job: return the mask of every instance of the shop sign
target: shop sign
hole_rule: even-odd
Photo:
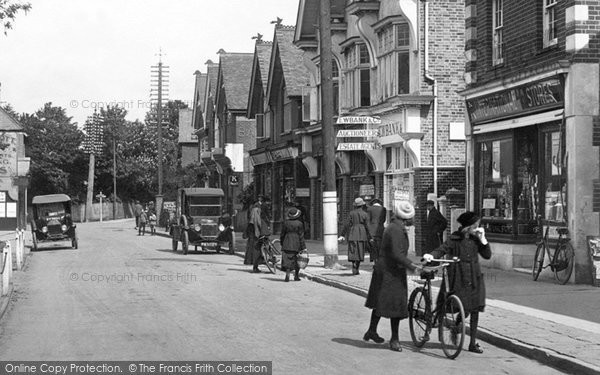
[[[378,137],[379,133],[377,129],[347,129],[343,130],[339,130],[337,133],[337,138],[343,138],[348,137],[346,138],[359,137]]]
[[[344,116],[342,117],[338,117],[336,124],[380,124],[382,120],[378,117],[368,116]]]
[[[480,123],[488,120],[505,118],[521,114],[537,112],[562,107],[564,103],[564,92],[563,87],[559,78],[552,78],[535,82],[519,86],[506,90],[476,98],[466,100],[467,109],[471,123]]]
[[[269,163],[271,162],[270,155],[271,154],[264,152],[266,153],[262,153],[250,156],[253,166]]]
[[[402,123],[400,122],[391,122],[393,123],[388,123],[380,125],[378,128],[378,132],[380,137],[382,137],[394,135],[402,133]]]
[[[409,201],[410,197],[410,192],[407,190],[395,190],[394,193],[394,200],[397,201]]]
[[[371,150],[380,149],[381,145],[377,143],[371,142],[367,142],[363,143],[339,143],[337,147],[337,151],[358,151]]]
[[[275,150],[270,151],[271,159],[274,161],[278,161],[292,158],[297,157],[298,153],[298,152],[297,148],[293,147],[289,147],[281,149]]]
[[[163,210],[165,210],[169,212],[175,212],[176,208],[176,202],[174,201],[163,201]]]
[[[362,196],[373,196],[375,193],[375,186],[373,185],[360,185],[359,188],[359,195]]]
[[[310,195],[310,189],[308,188],[296,188],[296,197],[309,197]]]

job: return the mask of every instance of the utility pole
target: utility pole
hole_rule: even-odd
[[[88,175],[87,188],[86,205],[84,221],[91,221],[93,216],[92,213],[93,195],[94,187],[95,161],[95,154],[99,154],[101,151],[101,146],[103,134],[101,125],[100,124],[100,117],[94,109],[94,114],[88,118],[84,126],[84,128],[86,135],[84,142],[84,149],[86,153],[89,153],[89,162]]]
[[[113,196],[114,194],[113,201],[113,220],[116,220],[116,207],[117,193],[116,172],[116,140],[114,129],[113,130],[113,138],[112,142],[113,148]]]
[[[323,156],[322,178],[323,188],[323,213],[324,247],[325,251],[324,264],[325,268],[339,268],[338,258],[337,225],[337,195],[335,173],[335,135],[333,127],[333,99],[331,35],[330,15],[331,11],[330,0],[320,0],[320,25],[319,29],[320,45],[321,100]]]
[[[169,67],[162,64],[162,49],[159,52],[159,62],[157,66],[152,66],[151,95],[151,99],[156,99],[155,108],[156,106],[157,142],[158,151],[157,155],[158,159],[157,163],[158,175],[158,192],[155,205],[157,216],[160,217],[162,208],[163,196],[162,187],[163,189],[163,168],[162,164],[163,160],[162,133],[162,110],[163,94],[168,94],[168,87]]]

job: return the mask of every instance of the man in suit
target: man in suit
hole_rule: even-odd
[[[447,226],[447,219],[437,210],[435,202],[432,200],[427,200],[427,217],[425,231],[425,247],[424,252],[430,252],[440,246],[443,241],[443,233]]]
[[[383,207],[383,203],[380,199],[376,198],[371,200],[371,205],[367,209],[367,211],[369,218],[367,226],[371,235],[370,248],[370,261],[375,263],[378,258],[384,229],[384,225],[386,221],[386,217],[387,211],[385,207]]]

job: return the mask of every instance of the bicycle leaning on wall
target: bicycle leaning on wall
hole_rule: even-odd
[[[574,249],[571,243],[569,235],[569,231],[567,227],[557,227],[558,238],[555,240],[549,238],[549,225],[544,225],[545,223],[538,214],[538,226],[540,233],[544,233],[538,242],[532,268],[532,276],[534,281],[537,280],[543,268],[549,267],[554,273],[556,280],[561,284],[566,284],[569,280],[573,271],[574,261]],[[544,266],[546,254],[550,262]],[[553,244],[553,253],[550,249]]]

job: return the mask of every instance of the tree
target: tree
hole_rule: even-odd
[[[27,3],[16,2],[12,0],[0,0],[0,21],[4,30],[4,34],[6,35],[8,30],[12,28],[12,23],[15,19],[17,14],[21,11],[27,13],[31,9],[31,5],[28,1]]]
[[[24,114],[20,116],[20,121],[27,135],[25,142],[26,153],[32,160],[30,171],[31,179],[29,191],[31,196],[47,194],[64,193],[77,199],[84,191],[84,184],[87,174],[87,159],[81,148],[84,137],[83,133],[66,113],[64,108],[52,106],[52,103],[47,103],[34,114]]]

